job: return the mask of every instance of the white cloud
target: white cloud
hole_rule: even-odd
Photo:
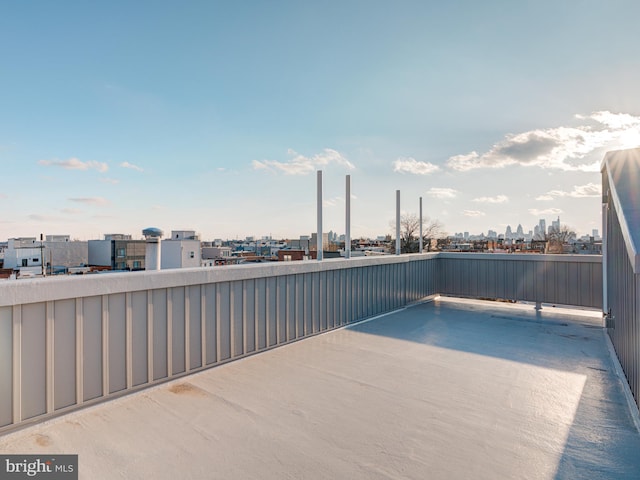
[[[101,197],[84,197],[80,198],[70,198],[69,200],[73,202],[86,204],[91,205],[103,206],[109,204],[109,201]]]
[[[429,189],[426,193],[429,196],[435,198],[442,199],[455,198],[458,192],[454,189],[448,188],[440,188],[434,187]]]
[[[42,160],[38,161],[38,164],[44,166],[53,166],[62,168],[68,170],[78,170],[85,171],[90,169],[94,169],[102,173],[107,171],[109,167],[106,163],[95,161],[82,161],[76,158],[71,158],[67,160]]]
[[[55,222],[60,220],[58,217],[45,215],[37,214],[31,214],[27,217],[31,220],[38,222]]]
[[[119,164],[120,167],[134,170],[139,172],[143,172],[144,171],[143,168],[125,161]]]
[[[418,161],[411,157],[400,157],[393,162],[394,172],[421,175],[427,175],[439,170],[441,169],[438,166],[428,162]]]
[[[589,183],[584,185],[575,185],[572,191],[553,190],[542,196],[536,199],[548,200],[556,197],[569,197],[576,198],[599,197],[601,194],[601,184]]]
[[[120,183],[120,180],[111,178],[104,178],[99,180],[101,181],[101,182],[114,185]]]
[[[323,202],[323,206],[328,207],[333,207],[337,206],[342,203],[344,203],[344,201],[342,197],[332,197],[334,198],[324,199]]]
[[[603,152],[607,150],[636,147],[640,145],[640,117],[603,111],[586,116],[575,115],[577,119],[585,121],[583,125],[572,127],[563,127],[533,130],[516,134],[507,135],[505,139],[496,143],[485,153],[472,152],[451,157],[447,161],[448,167],[461,172],[479,168],[503,168],[510,165],[533,166],[543,168],[570,171],[598,172]]]
[[[533,208],[528,210],[530,214],[535,215],[533,216],[550,215],[558,215],[564,212],[562,210],[558,208],[538,209]]]
[[[550,195],[546,194],[544,195],[543,195],[536,197],[536,200],[543,201],[550,201],[554,200],[554,197]]]
[[[263,170],[290,175],[306,175],[331,164],[336,164],[351,170],[355,167],[344,155],[335,150],[326,148],[322,152],[310,157],[306,157],[290,149],[287,152],[291,159],[285,162],[273,160],[252,160],[252,166],[254,170]]]
[[[461,213],[465,216],[472,217],[478,217],[485,216],[485,212],[473,210],[465,210]]]
[[[494,197],[480,197],[473,199],[474,202],[483,203],[497,204],[504,203],[508,202],[509,198],[505,195],[498,195]]]
[[[60,211],[63,213],[71,215],[76,215],[82,213],[82,210],[77,209],[73,208],[65,208]]]

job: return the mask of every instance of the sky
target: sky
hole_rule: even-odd
[[[446,232],[500,233],[521,223],[526,233],[543,217],[548,223],[558,217],[580,235],[601,229],[600,164],[606,151],[640,146],[640,64],[638,60],[640,3],[635,0],[499,1],[211,1],[92,1],[0,2],[0,238],[67,234],[82,240],[102,238],[104,233],[128,233],[139,239],[145,227],[197,231],[202,239],[258,237],[293,238],[316,231],[316,170],[323,170],[324,231],[345,232],[345,175],[351,175],[351,237],[386,235],[395,216],[396,189],[401,191],[401,211],[416,214],[422,196],[424,216],[441,221]]]

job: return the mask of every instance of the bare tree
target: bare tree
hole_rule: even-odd
[[[576,233],[570,226],[563,225],[558,228],[551,227],[545,235],[543,239],[547,242],[546,244],[545,253],[563,253],[563,246],[576,237]]]
[[[411,213],[401,215],[400,222],[401,253],[415,253],[419,251],[420,220],[418,215]],[[444,232],[443,225],[437,220],[432,221],[428,218],[423,218],[423,249],[430,252],[432,248],[432,241],[443,236]],[[390,225],[394,232],[391,238],[395,239],[395,220],[391,220]],[[390,246],[391,251],[395,249],[393,239]]]

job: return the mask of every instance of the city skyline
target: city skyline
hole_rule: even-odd
[[[83,240],[101,238],[105,232],[139,234],[143,228],[194,229],[205,239],[270,235],[276,238],[295,238],[315,231],[315,170],[324,170],[324,231],[344,232],[344,175],[352,175],[352,238],[392,233],[388,225],[395,215],[395,190],[402,190],[402,212],[418,213],[418,197],[423,197],[424,215],[440,221],[448,233],[498,231],[560,217],[580,235],[601,228],[600,163],[606,151],[640,146],[640,98],[636,97],[640,66],[632,61],[640,36],[635,24],[640,5],[632,1],[599,2],[457,3],[406,2],[400,7],[382,2],[353,2],[319,5],[290,2],[245,2],[236,6],[194,1],[175,9],[167,2],[113,2],[101,7],[64,2],[7,5],[0,22],[5,74],[0,76],[0,162],[3,181],[0,185],[0,239],[64,233]]]

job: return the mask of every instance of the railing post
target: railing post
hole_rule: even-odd
[[[345,203],[346,207],[345,218],[345,258],[347,259],[351,258],[351,234],[350,230],[351,222],[351,207],[350,203],[351,198],[350,187],[350,175],[346,175],[346,188]]]
[[[423,218],[422,201],[422,197],[419,197],[419,253],[423,253]]]
[[[395,254],[400,256],[401,251],[400,228],[400,190],[396,190],[396,243]]]
[[[323,209],[322,200],[322,171],[318,169],[317,174],[317,240],[316,244],[317,250],[317,260],[321,262],[323,258],[322,219],[322,207]]]

